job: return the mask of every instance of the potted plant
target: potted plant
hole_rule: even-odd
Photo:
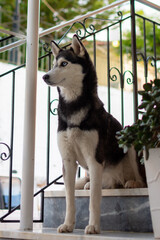
[[[126,153],[127,149],[133,145],[139,156],[143,153],[143,162],[145,163],[146,175],[148,185],[148,189],[153,227],[155,238],[160,238],[160,79],[155,80],[143,85],[144,90],[139,92],[142,97],[142,101],[138,108],[139,110],[140,118],[137,122],[130,126],[125,127],[124,129],[117,133],[117,135],[119,146],[123,148]]]

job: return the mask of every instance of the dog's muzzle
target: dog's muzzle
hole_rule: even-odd
[[[48,80],[49,78],[49,74],[46,74],[42,77],[44,80]]]
[[[50,78],[49,74],[46,74],[42,77],[43,79],[46,83],[49,83],[49,78]]]

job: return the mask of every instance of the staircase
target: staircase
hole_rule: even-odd
[[[101,213],[101,231],[118,231],[141,232],[152,232],[152,226],[150,212],[149,202],[147,189],[114,189],[110,190],[102,190]],[[63,223],[65,215],[65,195],[64,191],[48,191],[45,192],[44,207],[44,220],[43,227],[52,228],[56,228]],[[89,211],[89,190],[76,190],[75,194],[76,212],[76,222],[75,229],[84,229],[88,223]]]
[[[139,240],[150,240],[154,239],[152,231],[152,227],[148,195],[148,191],[145,187],[144,189],[122,189],[102,190],[101,215],[101,229],[102,231],[100,235],[84,235],[84,229],[88,222],[89,210],[89,190],[76,190],[75,194],[76,210],[76,225],[73,233],[59,234],[56,232],[56,228],[63,223],[65,212],[65,191],[46,191],[44,201],[44,219],[43,226],[38,225],[34,225],[34,231],[22,231],[18,230],[19,226],[18,225],[11,229],[7,230],[5,224],[4,228],[0,225],[0,239],[19,239],[23,240],[30,239],[56,240],[60,239],[77,240],[97,239],[102,240]]]

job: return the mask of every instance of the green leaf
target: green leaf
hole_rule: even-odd
[[[137,108],[140,109],[146,108],[146,106],[151,102],[149,101],[143,101],[139,107]]]
[[[160,96],[159,96],[154,99],[158,102],[160,102]]]
[[[138,91],[138,94],[143,96],[145,93],[145,91],[143,89],[142,91]]]
[[[160,80],[159,79],[155,79],[154,82],[155,86],[160,87]]]
[[[143,111],[138,111],[139,114],[143,114],[145,112]]]
[[[151,100],[152,98],[148,93],[148,92],[143,91],[139,91],[139,94],[142,95],[142,101],[147,100]]]
[[[129,152],[128,151],[128,147],[125,145],[124,144],[123,151],[125,153]]]
[[[150,83],[144,84],[144,90],[146,91],[140,91],[140,95],[142,95],[142,101],[138,108],[139,109],[139,113],[141,113],[141,119],[138,119],[135,123],[130,126],[128,126],[123,130],[120,133],[120,135],[118,143],[123,148],[124,152],[128,150],[126,149],[133,145],[139,156],[140,155],[141,155],[144,148],[145,146],[146,158],[147,160],[149,156],[149,154],[148,149],[160,146],[160,80],[155,80],[157,81],[151,81]]]
[[[140,162],[143,166],[144,162],[144,158],[143,156],[140,160]]]
[[[147,91],[151,91],[152,89],[152,84],[151,83],[147,83],[143,85],[144,90]]]
[[[151,94],[152,97],[155,97],[160,96],[160,94],[159,89],[155,89]]]
[[[146,111],[149,112],[152,110],[155,104],[155,102],[153,101],[146,106]]]

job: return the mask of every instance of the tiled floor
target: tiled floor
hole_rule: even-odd
[[[72,233],[64,234],[58,234],[55,229],[45,228],[39,229],[41,230],[36,229],[32,231],[30,231],[10,230],[0,229],[0,238],[1,240],[10,239],[21,239],[43,240],[152,240],[154,239],[153,234],[147,233],[137,233],[117,232],[103,232],[99,235],[85,235],[83,231],[81,230],[76,230]]]

